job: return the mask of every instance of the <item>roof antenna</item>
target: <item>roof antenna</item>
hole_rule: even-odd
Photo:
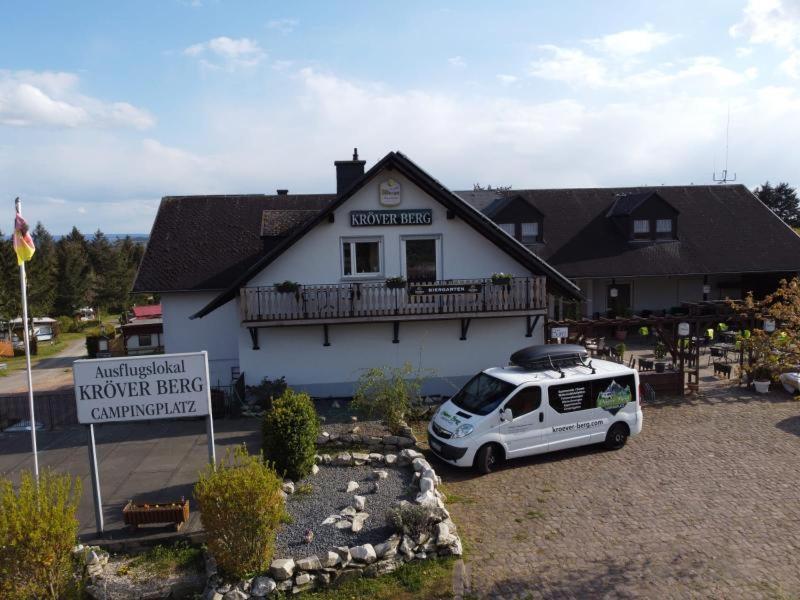
[[[720,178],[716,178],[716,169],[712,176],[713,181],[720,184],[725,184],[729,182],[736,182],[736,173],[734,173],[732,178],[728,178],[728,165],[729,143],[730,113],[730,103],[728,103],[726,133],[725,158],[725,165]]]

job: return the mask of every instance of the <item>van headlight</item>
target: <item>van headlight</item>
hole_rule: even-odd
[[[474,430],[474,426],[470,424],[463,424],[458,426],[453,435],[454,438],[462,438],[467,436],[471,434]]]

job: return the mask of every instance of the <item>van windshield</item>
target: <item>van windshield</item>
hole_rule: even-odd
[[[471,413],[483,416],[488,414],[497,408],[504,399],[515,389],[514,385],[481,372],[475,376],[459,391],[450,399],[456,406]]]

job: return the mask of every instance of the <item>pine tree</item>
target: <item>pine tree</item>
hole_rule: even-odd
[[[32,259],[26,264],[28,287],[29,314],[33,316],[49,316],[53,313],[56,296],[56,283],[58,279],[58,264],[54,239],[40,221],[32,233],[36,247],[36,251]]]
[[[60,240],[56,245],[57,251],[59,276],[56,291],[56,310],[59,315],[73,315],[76,310],[88,304],[93,300],[92,279],[92,273],[85,239],[74,226],[71,233]]]
[[[788,185],[788,183],[782,182],[773,187],[768,180],[761,188],[757,188],[754,192],[757,197],[780,218],[786,223],[793,227],[800,227],[800,208],[796,190]]]
[[[13,244],[10,238],[6,238],[0,231],[0,316],[9,319],[15,318],[21,314],[20,286],[19,281],[19,270],[17,266],[16,255],[13,249]]]

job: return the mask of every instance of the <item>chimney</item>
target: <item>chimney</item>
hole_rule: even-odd
[[[353,156],[352,160],[346,161],[335,161],[337,180],[337,196],[341,195],[345,192],[357,181],[364,175],[364,171],[365,161],[358,159],[358,155],[357,148],[354,148]]]
[[[289,190],[287,189],[277,189],[277,195],[282,195],[280,196],[287,195],[288,195]]]

